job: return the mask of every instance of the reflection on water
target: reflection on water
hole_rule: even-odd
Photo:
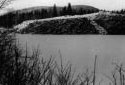
[[[36,35],[26,34],[20,35],[22,34],[17,34],[17,37],[22,45],[25,46],[26,46],[26,42],[29,49],[39,47],[40,51],[41,49],[42,56],[46,56],[47,57],[51,55],[54,56],[58,57],[59,55],[59,50],[60,50],[63,57],[63,59],[65,62],[69,60],[71,62],[72,62],[77,69],[89,68],[93,68],[94,58],[95,54],[96,55],[98,56],[97,61],[98,65],[97,66],[97,73],[99,74],[106,73],[106,74],[111,72],[111,69],[113,69],[113,65],[110,63],[115,62],[121,63],[119,62],[125,63],[124,61],[125,59],[125,36],[121,36],[115,35],[112,36],[108,35],[104,36],[100,35]]]

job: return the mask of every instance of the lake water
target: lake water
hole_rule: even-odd
[[[37,47],[40,49],[42,56],[48,57],[52,55],[53,56],[58,58],[56,58],[59,62],[59,56],[60,54],[61,53],[63,57],[63,62],[65,63],[68,61],[70,61],[76,69],[82,69],[83,72],[85,69],[86,68],[93,69],[94,58],[96,54],[98,56],[97,59],[97,74],[103,75],[104,74],[110,74],[112,69],[113,69],[114,65],[112,65],[112,62],[121,63],[125,64],[125,36],[121,35],[123,36],[113,35],[114,36],[108,35],[41,35],[23,34],[17,34],[17,38],[19,39],[20,44],[24,47],[26,46],[26,42],[29,49],[30,50]],[[60,53],[58,52],[60,51]]]

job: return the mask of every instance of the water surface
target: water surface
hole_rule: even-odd
[[[47,57],[51,56],[57,57],[57,60],[59,60],[59,51],[60,51],[63,57],[64,64],[65,63],[68,61],[70,61],[76,69],[80,69],[84,70],[86,68],[93,69],[94,58],[96,54],[98,56],[97,61],[97,74],[109,74],[113,68],[112,62],[121,63],[125,64],[125,36],[121,35],[112,35],[114,36],[108,35],[70,35],[41,35],[23,34],[17,34],[17,37],[22,46],[25,47],[27,42],[27,45],[30,51],[32,48],[36,48],[38,47],[40,49],[42,56]]]

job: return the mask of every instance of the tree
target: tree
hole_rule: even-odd
[[[65,8],[64,6],[60,12],[61,17],[62,16],[67,14],[67,10],[66,5]]]
[[[39,18],[45,18],[49,17],[49,14],[46,9],[42,9],[40,15],[43,16]]]
[[[81,7],[78,12],[78,14],[81,14],[79,15],[84,14],[83,11],[83,9]]]
[[[1,10],[7,6],[9,4],[11,4],[9,3],[15,0],[0,0],[0,10]],[[4,21],[8,20],[8,16],[6,19],[4,16],[3,20],[6,20]],[[13,21],[9,21],[12,22],[8,24],[10,25]],[[2,20],[3,24],[5,24],[7,23],[4,23]],[[10,13],[10,15],[11,15],[11,14]],[[12,18],[12,17],[11,16],[11,18]]]
[[[53,9],[52,13],[53,11],[52,15],[53,17],[57,17],[58,16],[56,4],[54,4]]]
[[[0,9],[2,9],[3,8],[11,2],[14,0],[0,0]]]
[[[72,15],[72,10],[71,3],[68,3],[67,11],[68,15]]]

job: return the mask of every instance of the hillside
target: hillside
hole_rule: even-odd
[[[25,21],[22,23],[18,25],[14,26],[14,27],[17,31],[17,32],[21,33],[25,33],[40,34],[99,34],[106,35],[104,34],[113,35],[118,35],[125,34],[125,29],[124,31],[125,26],[125,22],[124,24],[125,19],[125,15],[121,15],[108,12],[97,12],[99,13],[95,13],[83,15],[67,16],[57,17],[45,19],[29,20]]]
[[[107,34],[114,35],[125,35],[125,14],[108,14],[102,13],[98,15],[96,16],[98,17],[94,18],[94,20],[95,22],[102,27],[106,29],[105,30],[109,33]]]
[[[26,33],[41,34],[106,34],[107,32],[102,28],[96,24],[94,23],[96,22],[92,21],[93,18],[97,16],[98,13],[94,13],[92,14],[81,15],[71,16],[67,16],[57,17],[45,19],[33,20],[24,21],[24,22],[16,26],[13,27],[18,30],[17,31],[17,32],[22,33]]]

